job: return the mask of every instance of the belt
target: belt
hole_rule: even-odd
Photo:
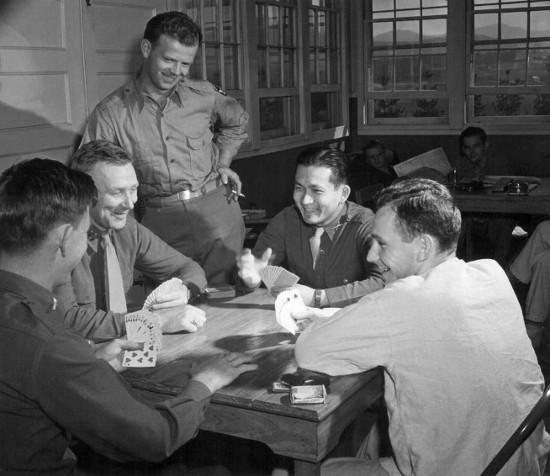
[[[164,206],[180,202],[184,202],[199,198],[219,188],[218,180],[211,180],[203,185],[198,191],[184,190],[170,196],[145,198],[146,206],[154,208],[160,208]]]

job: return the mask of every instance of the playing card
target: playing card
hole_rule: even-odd
[[[173,290],[176,289],[182,285],[182,280],[178,278],[172,278],[166,281],[159,286],[150,293],[145,300],[143,308],[148,310],[158,299],[163,297],[164,295]]]
[[[292,289],[283,291],[278,295],[275,303],[276,319],[279,324],[293,334],[299,329],[295,321],[291,316],[292,311],[305,311],[306,309],[305,305],[298,291]]]
[[[268,265],[258,271],[262,280],[268,289],[271,290],[271,288],[275,286],[280,287],[291,287],[295,285],[299,280],[298,276],[282,267]]]
[[[152,367],[156,365],[157,355],[161,345],[161,339],[162,335],[157,318],[153,314],[148,311],[143,310],[127,314],[125,318],[127,337],[129,341],[143,342],[144,345],[143,350],[130,350],[124,351],[122,366],[127,367]]]

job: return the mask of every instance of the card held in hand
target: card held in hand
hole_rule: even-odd
[[[156,288],[149,294],[144,302],[143,308],[148,309],[158,300],[162,301],[162,297],[169,292],[176,289],[182,285],[182,280],[178,278],[171,278],[160,285]]]
[[[268,265],[258,271],[259,275],[266,286],[270,291],[273,286],[282,287],[291,287],[295,285],[299,280],[299,278],[296,274],[292,273],[284,268],[279,266]]]
[[[127,337],[128,341],[143,342],[143,350],[126,350],[123,354],[122,367],[153,367],[156,365],[158,352],[161,344],[161,333],[158,322],[153,314],[146,310],[143,310],[132,313],[126,314],[125,319]]]
[[[290,314],[294,311],[305,311],[306,307],[300,294],[297,290],[290,289],[281,292],[277,297],[275,303],[276,319],[279,324],[293,334],[299,329],[295,321]]]

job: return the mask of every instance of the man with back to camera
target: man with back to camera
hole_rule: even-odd
[[[540,398],[544,387],[544,380],[525,329],[520,306],[502,268],[493,259],[465,262],[456,258],[455,253],[461,226],[460,213],[446,187],[432,180],[412,179],[397,182],[383,190],[379,196],[372,231],[373,241],[367,259],[385,269],[386,287],[335,313],[314,309],[294,314],[295,318],[313,321],[298,338],[295,351],[299,367],[339,375],[357,373],[381,366],[384,370],[385,382],[384,396],[389,415],[389,434],[394,457],[377,460],[345,459],[329,460],[322,468],[321,475],[469,475],[480,474]],[[512,457],[500,473],[504,476],[542,475],[550,442],[542,419],[533,433]]]
[[[370,246],[370,234],[373,215],[372,211],[347,200],[351,191],[347,183],[346,156],[336,149],[318,147],[305,150],[298,157],[296,163],[295,184],[293,196],[295,205],[286,208],[272,219],[265,230],[261,233],[252,251],[246,248],[237,260],[238,274],[237,288],[241,292],[251,292],[260,285],[261,279],[258,270],[269,264],[283,266],[301,278],[297,287],[306,305],[339,307],[354,302],[364,295],[382,288],[385,283],[378,268],[365,260]],[[317,238],[317,242],[315,258],[312,249],[312,243]]]
[[[227,282],[231,277],[235,262],[235,255],[241,251],[244,238],[244,225],[241,210],[237,201],[242,188],[239,176],[229,167],[246,135],[248,116],[238,102],[207,81],[189,79],[188,75],[202,40],[202,34],[198,26],[184,13],[172,11],[158,14],[147,23],[141,45],[143,64],[136,77],[101,101],[92,113],[85,130],[82,144],[95,139],[109,140],[128,151],[132,157],[140,185],[140,194],[144,200],[145,208],[141,223],[174,248],[199,263],[205,271],[209,283]],[[216,131],[215,139],[211,130],[215,125]]]
[[[70,283],[66,283],[55,290],[57,296],[67,308],[66,323],[88,338],[96,341],[119,337],[125,334],[124,318],[126,311],[125,300],[115,308],[109,297],[109,285],[106,238],[114,249],[122,280],[120,294],[127,292],[132,287],[134,268],[155,281],[165,281],[174,277],[181,279],[182,284],[174,289],[161,300],[155,301],[151,308],[159,320],[163,332],[189,331],[194,332],[203,325],[205,318],[203,311],[187,303],[200,294],[207,282],[200,266],[168,245],[129,215],[137,199],[138,183],[131,158],[125,150],[107,141],[92,141],[84,145],[72,155],[70,167],[91,175],[98,190],[98,199],[90,210],[91,226],[88,235],[88,247],[81,261],[72,271]]]
[[[70,280],[70,272],[81,259],[87,248],[87,235],[90,224],[88,210],[97,196],[92,177],[48,159],[34,159],[11,166],[0,178],[0,333],[0,471],[4,474],[37,474],[60,475],[74,474],[76,459],[69,446],[73,435],[102,454],[118,461],[161,461],[196,434],[211,394],[232,381],[242,373],[256,368],[247,357],[237,354],[219,355],[199,364],[194,368],[188,387],[175,397],[154,403],[144,394],[131,388],[114,369],[120,350],[136,345],[118,340],[95,349],[74,330],[64,325],[64,307],[54,296],[52,289]]]

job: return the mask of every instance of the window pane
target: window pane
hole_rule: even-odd
[[[277,48],[269,48],[268,52],[269,56],[269,83],[268,87],[282,87],[281,76],[281,65],[280,50]]]
[[[396,41],[397,45],[418,45],[420,37],[419,33],[420,23],[419,21],[397,21],[396,24]]]
[[[497,81],[498,66],[497,63],[498,57],[496,51],[479,51],[474,53],[474,78],[473,85],[478,86],[497,86]]]
[[[372,61],[372,67],[373,77],[371,81],[371,91],[391,91],[393,88],[393,62],[392,58],[384,57],[386,58],[378,58]]]
[[[260,88],[264,88],[268,87],[267,80],[267,48],[258,48],[258,53],[257,57],[258,63],[258,84]]]
[[[296,85],[295,76],[295,70],[294,63],[295,65],[294,50],[292,49],[283,49],[283,58],[284,62],[283,66],[284,78],[284,87],[292,87]]]
[[[312,47],[316,46],[316,29],[315,31],[316,19],[317,14],[316,10],[309,9],[308,17],[309,35],[309,42]]]
[[[438,99],[408,99],[396,99],[374,100],[374,118],[385,118],[422,117],[426,118],[429,117],[448,117],[448,104],[446,100]]]
[[[550,85],[550,49],[534,49],[530,50],[528,77],[528,83],[531,85]]]
[[[423,45],[434,43],[442,43],[446,42],[446,19],[435,19],[433,20],[425,20],[422,22],[423,28]]]
[[[332,128],[342,123],[340,115],[339,99],[340,95],[337,93],[311,93],[311,106],[312,128],[313,131]]]
[[[431,56],[422,56],[422,90],[446,90],[446,55],[433,55]]]
[[[374,48],[393,48],[393,22],[380,22],[372,25],[372,44]]]
[[[490,40],[498,40],[498,14],[476,14],[474,18],[474,29],[475,41]]]
[[[522,50],[501,50],[499,84],[505,86],[512,86],[525,85],[525,75],[526,55],[526,51]]]
[[[550,94],[499,94],[497,95],[476,95],[474,98],[474,117],[485,116],[516,116],[539,115],[550,115]]]
[[[217,15],[216,0],[205,0],[204,15],[204,29],[203,33],[205,41],[218,41],[218,34]]]
[[[284,46],[294,46],[295,42],[294,41],[294,24],[293,20],[292,9],[288,8],[283,8],[283,36]]]
[[[405,57],[399,57],[395,58],[395,90],[415,90],[419,89],[419,56],[409,56]]]
[[[530,36],[531,38],[546,37],[550,36],[550,10],[548,11],[541,11],[531,12],[530,17],[531,26]]]
[[[224,50],[225,82],[225,89],[240,89],[239,81],[238,68],[238,48],[236,47],[225,46]]]
[[[329,68],[330,76],[328,79],[328,83],[332,84],[336,84],[340,82],[339,72],[340,68],[340,56],[338,50],[332,49],[331,48],[330,52],[330,61]]]
[[[319,82],[320,84],[324,84],[328,83],[327,72],[327,51],[325,50],[319,50],[318,55],[318,66]]]
[[[316,58],[315,49],[311,48],[313,49],[310,49],[309,60],[309,64],[310,80],[312,84],[318,84],[317,76],[316,71]]]
[[[280,26],[279,7],[270,5],[268,5],[268,17],[267,44],[274,46],[280,45]]]
[[[298,131],[297,127],[298,123],[298,119],[297,102],[295,97],[280,97],[276,98],[260,98],[260,131],[261,140],[265,140],[295,135]]]
[[[323,11],[318,11],[317,20],[318,20],[317,27],[317,46],[323,47],[327,46],[327,41],[326,37],[327,31],[326,26],[326,13]]]
[[[505,13],[501,14],[501,39],[523,39],[527,38],[527,12],[515,12],[513,13]]]
[[[207,79],[214,84],[218,85],[222,85],[222,84],[219,66],[221,64],[220,57],[220,48],[217,46],[206,46],[206,63]]]
[[[234,27],[237,23],[235,16],[236,14],[236,8],[233,3],[233,0],[223,0],[222,14],[223,16],[223,41],[226,43],[233,43],[237,42],[237,35]]]
[[[262,4],[256,4],[256,21],[258,29],[258,41],[260,45],[265,45],[267,40],[267,28],[265,20],[266,18],[266,6]]]

